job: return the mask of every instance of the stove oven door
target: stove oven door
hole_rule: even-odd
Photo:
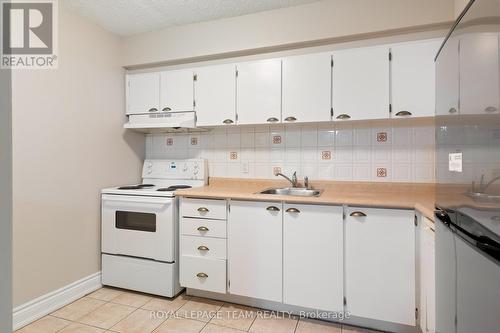
[[[122,255],[156,260],[166,262],[175,262],[175,223],[176,217],[175,198],[115,195],[102,195],[102,252],[107,254]]]

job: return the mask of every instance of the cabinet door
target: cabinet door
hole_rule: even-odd
[[[283,59],[283,85],[282,116],[284,122],[296,121],[305,122],[331,121],[331,53],[326,54],[315,54],[300,56],[288,57]]]
[[[441,51],[436,61],[436,115],[458,115],[459,111],[459,71],[458,48],[458,40],[455,38],[450,38]]]
[[[392,117],[427,117],[434,116],[435,112],[435,64],[434,59],[442,41],[440,40],[433,40],[431,41],[417,42],[395,45],[391,47],[392,58],[391,67],[391,74],[392,80],[391,84],[392,92]]]
[[[334,118],[338,120],[347,119],[355,120],[362,119],[372,119],[389,118],[389,47],[370,47],[338,51],[333,53],[333,59],[334,63],[333,70],[332,100],[333,106]]]
[[[232,201],[230,205],[230,211],[228,225],[228,249],[230,292],[232,294],[279,302],[282,300],[282,203],[266,202]]]
[[[459,57],[460,61],[460,114],[490,114],[499,112],[499,73],[498,35],[493,33],[471,33],[460,37]]]
[[[194,75],[192,70],[174,70],[161,73],[160,92],[160,105],[161,111],[194,111],[194,82],[193,77]]]
[[[435,267],[435,239],[434,230],[427,226],[425,228],[425,235],[426,257],[425,264],[426,262],[426,277],[426,322],[427,332],[434,333],[436,328],[436,302]],[[433,224],[434,223],[424,217],[427,225]]]
[[[281,121],[281,60],[276,59],[265,60],[238,64],[237,67],[238,74],[237,79],[237,104],[238,124],[257,124],[272,123]]]
[[[234,63],[229,65],[209,66],[196,69],[195,94],[195,107],[197,118],[197,126],[211,126],[236,123],[236,78],[235,74],[236,70]]]
[[[346,214],[345,237],[345,278],[347,305],[347,311],[356,316],[415,326],[415,238],[414,211],[386,209],[364,208],[349,207]]]
[[[131,74],[127,75],[127,86],[126,84],[127,92],[127,114],[138,114],[159,111],[159,104],[160,100],[159,96],[160,90],[160,73],[143,73],[141,74]]]
[[[284,204],[283,228],[284,232],[283,239],[283,302],[287,304],[318,309],[328,311],[343,311],[343,207],[288,204]]]

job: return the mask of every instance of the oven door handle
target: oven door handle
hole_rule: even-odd
[[[174,198],[164,197],[147,197],[135,196],[113,195],[102,195],[102,199],[103,203],[109,202],[114,203],[142,203],[163,204],[167,204],[172,202]]]

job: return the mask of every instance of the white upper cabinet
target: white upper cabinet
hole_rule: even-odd
[[[228,262],[230,286],[228,291],[232,294],[278,302],[282,302],[282,203],[272,202],[231,201],[228,223]]]
[[[442,42],[441,40],[431,40],[433,41],[415,42],[407,43],[391,46],[392,59],[391,66],[392,110],[392,117],[425,117],[434,116],[435,112],[435,66],[434,59],[439,48]]]
[[[194,75],[192,69],[187,70],[177,70],[161,72],[160,89],[160,111],[194,111]]]
[[[128,74],[127,77],[126,91],[127,107],[126,114],[138,114],[159,111],[160,97],[159,98],[160,88],[160,77],[159,73],[143,73],[139,74]]]
[[[499,48],[498,35],[493,33],[471,33],[460,36],[460,46],[459,50],[460,68],[460,114],[495,114],[499,112],[499,56],[498,52]]]
[[[356,120],[361,119],[374,119],[389,118],[389,47],[385,46],[380,46],[337,51],[333,53],[333,73],[332,98],[334,118],[339,120],[346,119]]]
[[[259,124],[281,122],[281,59],[270,59],[237,64],[238,77],[237,75],[237,106],[238,124]]]
[[[227,124],[236,124],[236,67],[233,63],[227,65],[222,65],[202,67],[195,70],[196,75],[195,88],[195,108],[197,116],[197,126],[213,126]]]
[[[292,305],[336,312],[343,311],[343,206],[328,206],[293,204],[284,204],[283,227],[283,303]]]
[[[345,280],[347,304],[346,310],[355,316],[414,326],[416,325],[415,311],[416,305],[416,295],[415,282],[416,276],[414,211],[390,209],[367,208],[349,207],[346,212],[345,231]]]
[[[459,115],[459,63],[458,40],[455,38],[450,38],[441,51],[436,61],[436,89],[437,93],[436,106],[436,115]]]
[[[283,59],[283,63],[282,112],[283,122],[308,122],[331,121],[331,53],[323,53],[289,57]]]

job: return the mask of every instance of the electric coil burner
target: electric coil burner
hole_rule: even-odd
[[[177,190],[204,186],[207,182],[207,169],[205,160],[145,160],[143,167],[143,183],[111,188],[102,190],[102,283],[106,285],[174,298],[181,290],[179,280],[178,255],[179,201],[176,197]]]

